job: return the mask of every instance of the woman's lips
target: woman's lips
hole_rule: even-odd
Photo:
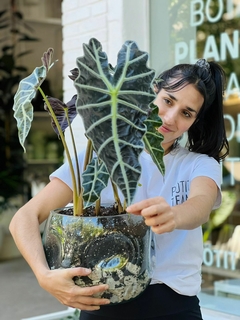
[[[159,132],[160,131],[164,133],[168,133],[172,131],[173,130],[171,130],[164,126],[162,126],[159,128]]]

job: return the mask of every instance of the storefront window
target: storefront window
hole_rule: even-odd
[[[150,0],[150,30],[151,46],[150,50],[152,67],[159,71],[178,63],[194,63],[199,58],[216,61],[225,69],[227,80],[224,102],[224,110],[225,124],[230,147],[230,154],[222,164],[223,171],[222,188],[223,199],[222,206],[211,214],[209,222],[203,226],[204,250],[202,272],[202,290],[200,294],[201,306],[235,315],[240,316],[240,203],[240,29],[240,0],[172,0],[166,1]]]

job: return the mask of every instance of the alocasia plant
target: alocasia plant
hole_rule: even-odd
[[[101,43],[93,37],[88,44],[83,44],[84,56],[77,58],[77,68],[73,69],[70,78],[74,80],[77,93],[69,103],[65,104],[56,98],[46,97],[40,86],[46,77],[49,70],[53,65],[52,61],[53,49],[49,49],[42,57],[43,65],[35,69],[31,75],[21,81],[14,100],[14,116],[17,121],[20,142],[24,149],[24,143],[30,129],[34,113],[31,101],[39,89],[44,99],[46,108],[51,116],[54,129],[62,140],[71,171],[73,184],[73,203],[75,215],[81,214],[85,208],[95,203],[99,204],[101,191],[106,187],[109,179],[111,179],[116,201],[120,212],[124,210],[125,206],[130,204],[133,199],[141,173],[141,167],[138,159],[141,152],[145,149],[149,152],[160,171],[164,174],[163,151],[161,144],[163,137],[157,130],[161,125],[161,120],[158,115],[158,108],[152,102],[155,96],[152,88],[152,84],[155,74],[154,70],[147,68],[148,54],[139,50],[135,42],[131,41],[126,41],[119,52],[115,69],[109,63],[106,53],[102,51]],[[64,130],[69,126],[74,146],[74,135],[71,129],[71,123],[77,113],[82,117],[85,129],[85,134],[88,139],[86,168],[81,177],[79,171],[74,172],[72,161],[64,135]],[[125,203],[121,204],[117,193],[118,187],[122,192],[125,198]],[[76,164],[77,155],[74,148]]]

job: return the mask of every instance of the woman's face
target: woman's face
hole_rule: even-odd
[[[172,146],[176,139],[180,137],[185,132],[189,129],[194,122],[203,104],[204,100],[203,96],[195,89],[194,85],[190,84],[174,92],[161,89],[156,98],[154,102],[159,108],[159,115],[163,121],[162,126],[158,130],[164,137],[162,144],[165,151]]]

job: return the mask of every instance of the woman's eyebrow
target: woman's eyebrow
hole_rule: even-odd
[[[167,92],[165,93],[173,100],[177,101],[177,98],[171,94]]]
[[[198,114],[198,112],[190,107],[186,107],[188,111],[192,112],[196,114]]]
[[[172,100],[177,101],[177,98],[173,95],[167,92],[166,91],[167,94]],[[191,112],[193,112],[197,114],[198,114],[198,112],[190,107],[187,107],[186,105],[186,109]]]

